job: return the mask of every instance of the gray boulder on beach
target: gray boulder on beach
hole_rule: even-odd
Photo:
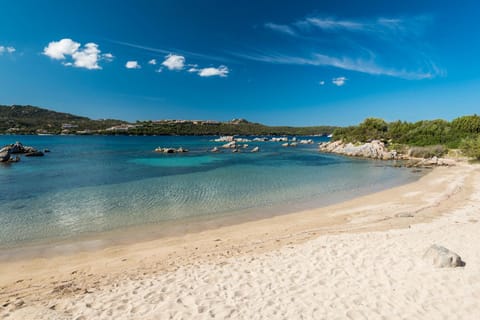
[[[427,261],[431,263],[435,266],[440,268],[444,268],[446,267],[450,268],[455,267],[462,267],[466,265],[459,255],[442,246],[434,244],[428,248],[423,257]]]

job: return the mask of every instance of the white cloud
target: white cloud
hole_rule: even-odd
[[[209,77],[214,76],[227,77],[229,70],[227,67],[222,65],[217,68],[211,67],[200,69],[198,71],[198,75],[202,77]]]
[[[156,65],[157,63],[156,59],[152,59],[148,61],[148,64],[152,65]]]
[[[3,55],[1,54],[6,53],[11,54],[15,52],[17,50],[14,47],[10,46],[1,46],[0,44],[0,55]]]
[[[228,58],[217,56],[204,54],[180,49],[181,48],[171,48],[167,50],[159,48],[154,48],[142,45],[131,43],[119,41],[112,40],[113,43],[116,43],[121,45],[156,53],[165,54],[170,55],[173,51],[180,55],[184,56],[188,56],[189,58],[193,58],[210,61],[212,60],[221,62],[226,63],[232,61]]]
[[[127,61],[125,65],[126,68],[129,69],[139,69],[141,68],[140,64],[136,61]]]
[[[73,63],[75,67],[90,69],[102,69],[98,64],[99,56],[101,52],[98,48],[98,45],[94,43],[86,43],[83,50],[78,50],[72,54],[72,58],[74,59],[74,63]]]
[[[309,24],[316,27],[329,30],[342,29],[353,30],[358,31],[366,29],[368,25],[362,22],[356,21],[343,20],[339,20],[331,18],[320,18],[316,17],[314,18],[309,18],[296,24],[300,26],[303,24],[301,23]]]
[[[71,60],[63,62],[63,65],[89,69],[91,70],[96,69],[102,69],[98,63],[101,60],[112,61],[113,57],[112,53],[101,54],[98,44],[92,42],[85,44],[83,48],[82,48],[80,43],[76,42],[68,38],[66,38],[59,41],[53,41],[49,43],[47,47],[44,47],[43,54],[55,60],[66,60],[70,58]]]
[[[172,54],[168,54],[170,55],[167,55],[165,60],[161,63],[170,70],[181,70],[184,68],[185,64],[185,57],[178,55]]]
[[[62,60],[66,59],[66,56],[71,56],[81,47],[80,43],[76,42],[71,39],[66,38],[59,41],[53,41],[49,43],[47,47],[44,48],[43,54],[53,59]]]
[[[344,85],[348,79],[345,77],[337,77],[332,79],[332,83],[337,86],[339,86],[339,87]]]
[[[191,73],[199,72],[201,70],[195,67],[192,67],[187,70],[187,71]]]
[[[438,76],[445,75],[445,71],[438,67],[429,55],[430,48],[423,37],[428,26],[432,24],[433,18],[429,15],[394,18],[377,17],[354,19],[327,17],[312,15],[288,24],[283,25],[268,23],[263,26],[268,29],[295,37],[299,42],[298,47],[304,48],[291,47],[286,51],[284,43],[278,43],[276,48],[269,44],[269,49],[257,49],[249,53],[232,53],[235,55],[247,59],[271,63],[325,66],[374,75],[382,75],[411,80],[429,79]]]
[[[321,85],[321,86],[325,85],[325,81],[321,80],[323,81],[319,81],[319,85]]]
[[[107,53],[102,55],[103,59],[104,59],[109,62],[113,61],[114,57],[111,53]]]
[[[414,71],[409,71],[402,69],[389,68],[378,65],[374,60],[354,59],[347,57],[336,57],[320,54],[314,54],[310,57],[301,57],[285,55],[274,53],[268,53],[264,54],[235,54],[238,56],[247,59],[271,63],[282,64],[301,65],[324,66],[335,67],[340,69],[359,72],[374,75],[383,75],[411,80],[431,79],[438,75],[442,75],[443,71],[437,68],[433,62],[426,63],[426,70],[421,69]]]
[[[279,32],[284,33],[290,35],[296,35],[296,33],[293,28],[287,25],[283,25],[272,23],[266,23],[264,26],[269,29]]]

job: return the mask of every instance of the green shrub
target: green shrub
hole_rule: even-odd
[[[434,146],[417,147],[413,147],[409,149],[409,155],[413,157],[420,158],[430,158],[436,156],[436,157],[440,157],[442,156],[448,151],[444,146],[440,145],[432,145]]]
[[[464,155],[477,159],[480,159],[480,136],[478,136],[474,138],[467,138],[463,140],[462,141],[460,147]]]

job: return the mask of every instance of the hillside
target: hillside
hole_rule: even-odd
[[[331,133],[337,128],[332,126],[299,127],[277,126],[267,126],[262,124],[250,122],[244,119],[234,119],[228,122],[192,120],[171,120],[149,121],[138,121],[132,124],[119,120],[95,120],[70,114],[58,112],[32,106],[15,106],[0,106],[0,134],[31,134],[42,133],[59,134],[63,133],[76,134],[117,134],[140,135],[326,135]]]
[[[104,130],[112,126],[125,123],[124,121],[116,120],[92,120],[86,117],[82,117],[66,113],[63,113],[32,106],[18,106],[20,105],[6,106],[0,105],[0,133],[18,133],[23,134],[46,133],[59,134],[64,130],[64,132],[75,132],[87,130]]]

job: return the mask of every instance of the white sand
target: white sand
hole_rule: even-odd
[[[427,204],[449,211],[431,222],[417,224],[408,228],[383,231],[322,235],[306,242],[260,252],[247,253],[221,260],[199,261],[181,267],[174,271],[143,275],[118,277],[116,281],[88,290],[68,295],[53,295],[21,308],[3,308],[0,315],[10,319],[228,319],[480,319],[480,182],[478,169],[468,174],[472,182],[470,191],[450,205],[439,206],[449,201],[449,197],[427,197]],[[421,258],[431,244],[443,245],[459,254],[466,263],[464,268],[437,268]],[[446,180],[434,179],[426,183],[442,183],[445,190],[463,188],[462,180]],[[383,209],[397,214],[406,211],[405,206],[387,201]],[[399,198],[407,201],[421,191],[405,191]],[[360,221],[353,219],[347,225],[355,226]],[[416,209],[409,207],[407,213],[415,214]]]

